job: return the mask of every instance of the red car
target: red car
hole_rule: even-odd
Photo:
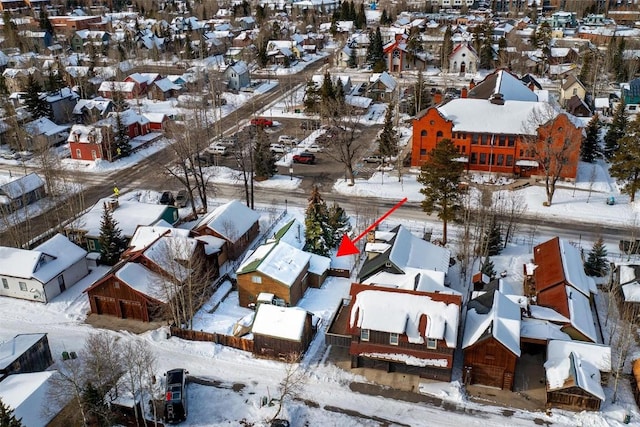
[[[311,153],[304,152],[293,156],[293,163],[314,164],[315,162],[315,155]]]
[[[273,121],[265,118],[259,117],[251,120],[250,124],[255,126],[264,127],[272,127],[273,125]]]

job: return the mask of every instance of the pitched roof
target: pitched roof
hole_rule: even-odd
[[[562,85],[562,89],[565,91],[572,87],[574,84],[578,84],[580,86],[584,89],[584,85],[579,81],[577,77],[576,78],[573,74],[569,74],[567,78],[563,84]]]
[[[42,337],[48,335],[45,333],[29,333],[27,334],[19,334],[9,340],[0,343],[0,370],[6,369],[8,366],[21,356],[26,351],[39,341]]]
[[[227,240],[232,242],[236,241],[249,231],[252,226],[259,220],[260,216],[257,212],[249,208],[244,204],[236,200],[234,200],[216,208],[210,213],[201,219],[201,220],[193,229],[198,229],[205,226],[219,234]]]
[[[468,91],[468,98],[483,99],[489,99],[493,94],[500,93],[503,95],[503,99],[508,100],[527,101],[534,102],[538,101],[538,96],[532,91],[519,79],[513,74],[505,70],[500,69],[488,75],[473,88]]]
[[[605,395],[601,385],[601,378],[598,369],[578,354],[571,352],[567,357],[548,359],[544,365],[546,372],[547,386],[549,391],[561,390],[573,386],[578,387],[586,391],[593,396],[605,401]]]
[[[455,348],[457,340],[460,306],[454,303],[448,303],[438,299],[437,294],[427,295],[422,295],[401,291],[393,291],[378,288],[361,290],[357,293],[354,298],[350,316],[350,327],[390,333],[406,334],[410,343],[419,344],[425,343],[425,338],[443,340],[449,348]],[[426,317],[426,324],[425,331],[419,330],[422,317]],[[384,312],[384,316],[379,315]]]
[[[17,199],[28,193],[44,186],[44,182],[41,177],[34,172],[27,175],[23,176],[2,184],[0,184],[0,195],[5,195],[11,199]]]
[[[492,336],[516,356],[520,357],[520,339],[521,317],[520,307],[510,300],[500,292],[495,290],[488,292],[482,296],[469,302],[462,345],[463,349],[469,347],[477,343],[488,336]],[[482,304],[481,299],[489,302],[488,308]]]
[[[133,289],[144,295],[161,302],[167,303],[174,294],[176,290],[175,286],[166,279],[142,265],[132,262],[126,262],[115,273],[115,277]]]

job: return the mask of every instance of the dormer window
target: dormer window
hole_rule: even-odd
[[[361,341],[369,341],[370,335],[370,330],[368,329],[361,329],[360,333],[360,337]]]
[[[427,348],[430,349],[436,349],[437,347],[437,339],[428,338],[427,341]]]

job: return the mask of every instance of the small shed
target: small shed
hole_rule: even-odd
[[[305,310],[295,307],[282,307],[269,304],[260,304],[257,309],[252,329],[254,340],[254,355],[271,358],[288,359],[292,357],[298,358],[305,352],[311,341],[315,332],[312,323],[312,315]]]
[[[600,383],[600,374],[596,366],[572,351],[568,357],[549,358],[544,366],[546,371],[547,407],[565,409],[575,411],[581,411],[585,410],[598,411],[605,398],[604,391]]]

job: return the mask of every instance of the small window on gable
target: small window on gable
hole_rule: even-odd
[[[428,338],[427,341],[427,348],[430,349],[436,349],[437,347],[437,339]]]
[[[262,277],[260,276],[255,275],[253,276],[252,277],[252,283],[261,284],[262,282]]]
[[[390,333],[390,336],[389,341],[390,345],[398,345],[399,341],[399,335],[396,333]]]
[[[25,291],[26,293],[27,289],[27,286],[25,282],[19,282],[19,286],[21,291]]]
[[[424,137],[427,136],[427,132],[426,130],[422,130],[420,134],[423,138]]]
[[[2,284],[4,289],[8,289],[9,287],[8,282],[6,278],[2,278]]]
[[[361,341],[369,341],[370,332],[369,329],[361,329],[360,333],[360,337]]]

